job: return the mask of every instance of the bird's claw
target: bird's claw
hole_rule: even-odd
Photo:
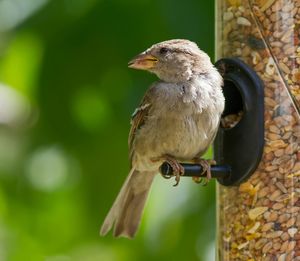
[[[192,177],[192,179],[194,182],[203,186],[206,186],[208,184],[209,180],[207,177]]]
[[[175,179],[176,183],[173,185],[174,187],[178,185],[180,181],[180,178],[183,174],[184,176],[184,169],[178,162],[179,168],[179,170],[175,172]]]
[[[175,159],[172,157],[168,155],[166,155],[160,158],[153,158],[152,161],[164,160],[166,162],[172,167],[173,171],[173,175],[175,176],[175,179],[176,183],[172,186],[176,186],[178,185],[180,181],[180,178],[183,174],[184,176],[184,169],[182,165]],[[172,177],[167,175],[168,176],[163,175],[164,178],[168,179]]]
[[[162,177],[166,179],[169,179],[174,176],[170,175],[167,175],[161,174]]]
[[[211,165],[215,165],[216,163],[216,161],[214,160],[208,160],[196,158],[195,160],[194,158],[195,163],[200,164],[202,166],[203,170],[201,174],[201,175],[205,173],[206,173],[206,177],[193,177],[193,181],[204,186],[206,186],[211,178]]]
[[[183,174],[184,176],[184,169],[180,163],[178,161],[171,157],[167,157],[166,160],[171,166],[173,168],[173,172],[175,177],[175,182],[177,182],[173,185],[174,187],[178,185],[180,181],[180,178]]]

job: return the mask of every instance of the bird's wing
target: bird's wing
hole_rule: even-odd
[[[136,133],[144,124],[149,112],[151,105],[150,95],[151,88],[150,88],[145,95],[139,107],[137,108],[136,109],[132,115],[131,120],[131,128],[129,134],[128,142],[129,148],[129,156],[130,160],[132,159],[133,151],[133,145],[135,138]]]

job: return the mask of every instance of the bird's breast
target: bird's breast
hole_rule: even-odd
[[[205,151],[211,142],[214,135],[214,130],[207,128],[211,124],[207,121],[208,117],[204,112],[187,115],[175,115],[171,113],[167,115],[162,114],[155,116],[150,116],[148,119],[147,124],[142,127],[137,134],[136,139],[136,152],[142,155],[150,155],[153,157],[158,157],[167,154],[182,160],[189,160],[195,157],[200,153]]]
[[[137,131],[135,138],[135,150],[136,162],[145,162],[141,165],[149,167],[151,166],[150,158],[160,157],[167,154],[173,156],[179,160],[186,161],[190,160],[203,154],[212,142],[217,130],[222,110],[218,108],[220,102],[207,92],[199,92],[199,88],[193,88],[196,86],[185,86],[164,84],[156,86],[153,94],[151,108],[146,117],[144,125]]]
[[[193,114],[180,117],[169,118],[167,119],[162,119],[162,121],[166,121],[162,125],[158,124],[159,131],[162,142],[162,149],[165,154],[169,154],[177,158],[182,159],[191,159],[197,156],[198,153],[205,150],[209,145],[211,141],[211,135],[207,131],[205,126],[204,115],[198,114]]]

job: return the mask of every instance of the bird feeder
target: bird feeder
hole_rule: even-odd
[[[300,49],[299,45],[300,29],[300,0],[216,0],[216,53],[219,60],[216,65],[224,78],[224,90],[226,106],[221,125],[215,144],[215,154],[218,164],[228,164],[232,170],[232,174],[220,178],[217,187],[217,219],[218,229],[217,260],[265,260],[300,260],[300,99]]]
[[[222,117],[221,125],[215,140],[214,153],[218,165],[212,167],[212,176],[218,180],[217,189],[217,260],[224,261],[235,260],[260,261],[277,260],[281,261],[300,260],[300,45],[300,0],[216,0],[216,55],[219,60],[216,65],[224,80],[225,110]],[[206,176],[202,172],[201,166],[192,164],[183,164],[186,176]],[[166,163],[161,166],[161,173],[166,176],[171,176],[174,170]]]

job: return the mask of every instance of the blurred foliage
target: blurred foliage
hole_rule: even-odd
[[[148,86],[155,80],[155,76],[142,72],[127,69],[128,60],[154,43],[171,38],[186,38],[197,42],[213,58],[214,17],[212,1],[130,0],[0,0],[0,260],[18,261],[29,260],[63,261],[76,260],[167,260],[213,260],[215,224],[215,208],[214,181],[205,187],[197,186],[190,180],[182,180],[180,186],[173,188],[173,181],[157,177],[150,196],[140,230],[135,240],[113,239],[111,235],[104,238],[99,237],[99,228],[128,172],[127,139],[130,116]]]

